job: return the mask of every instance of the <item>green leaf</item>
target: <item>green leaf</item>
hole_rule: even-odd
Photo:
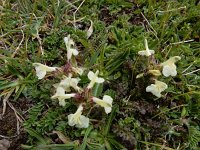
[[[182,108],[181,117],[182,117],[186,116],[187,112],[186,108],[184,107]]]
[[[86,148],[88,136],[92,130],[93,128],[93,126],[89,126],[86,131],[84,137],[83,142],[80,147],[80,150],[85,150]]]
[[[18,81],[11,82],[4,85],[1,85],[0,90],[7,89],[5,88],[10,88],[18,86],[22,83],[20,82],[17,80]]]
[[[111,124],[115,116],[117,109],[119,108],[118,105],[114,105],[113,107],[110,115],[107,123],[104,129],[103,134],[105,136],[108,134],[111,126]]]
[[[47,144],[47,141],[39,134],[34,130],[30,128],[28,130],[26,127],[25,131],[27,131],[30,135],[34,137],[43,144]]]
[[[100,96],[103,90],[103,84],[99,83],[96,83],[94,87],[92,92],[93,94],[93,96],[98,97]]]

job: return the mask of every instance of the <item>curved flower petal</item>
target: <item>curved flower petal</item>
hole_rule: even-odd
[[[68,124],[71,126],[73,126],[77,123],[72,119],[74,118],[74,114],[70,114],[69,116],[68,114]]]
[[[164,76],[168,77],[171,76],[176,76],[177,74],[175,62],[181,59],[181,57],[177,56],[175,56],[168,59],[168,60],[162,63],[161,64],[161,65],[163,68],[162,72]]]
[[[41,69],[40,67],[35,67],[36,73],[36,77],[37,75],[38,79],[41,79],[45,77],[46,73],[46,71]]]
[[[91,80],[94,78],[95,78],[95,73],[91,71],[89,71],[87,77],[88,75],[88,79]]]
[[[33,63],[33,66],[36,67],[40,68],[42,70],[49,71],[47,72],[55,71],[57,67],[49,67],[40,63]]]
[[[89,118],[82,115],[80,117],[80,122],[82,123],[76,124],[77,129],[78,128],[87,128],[89,125]]]
[[[79,52],[75,49],[71,48],[68,48],[67,51],[67,56],[68,60],[70,60],[73,54],[74,56],[78,55]]]
[[[89,71],[88,75],[88,79],[90,79],[91,80],[87,87],[89,89],[91,89],[94,85],[96,83],[103,83],[105,80],[102,78],[98,77],[99,72],[98,69],[95,73],[91,71]]]
[[[176,76],[177,75],[176,66],[175,64],[171,64],[169,67],[169,65],[165,65],[163,68],[163,71],[162,72],[165,77],[169,77],[171,75],[172,76]]]
[[[96,78],[95,82],[98,83],[103,83],[105,80],[102,78]]]
[[[78,50],[76,49],[71,49],[73,54],[74,56],[75,54],[75,56],[79,54]]]
[[[107,102],[106,103],[110,104],[110,106],[112,106],[113,98],[112,97],[108,95],[104,95],[103,97],[103,101]]]
[[[167,84],[163,82],[159,81],[155,81],[157,82],[155,83],[157,87],[160,91],[161,92],[168,88]]]
[[[112,108],[110,107],[104,107],[104,109],[106,113],[107,114],[111,112],[112,110]]]

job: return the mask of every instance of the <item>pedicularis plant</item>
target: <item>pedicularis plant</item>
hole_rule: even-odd
[[[71,99],[71,98],[76,102],[78,107],[77,111],[73,114],[68,115],[68,124],[71,126],[75,126],[78,128],[87,128],[89,125],[89,118],[86,116],[82,115],[82,113],[86,113],[90,112],[91,109],[97,106],[99,106],[104,107],[105,111],[107,114],[111,112],[113,99],[112,97],[108,95],[104,95],[102,99],[93,96],[92,93],[92,88],[94,87],[95,83],[102,83],[105,81],[104,78],[98,77],[99,73],[99,69],[94,73],[93,71],[89,71],[87,75],[87,76],[90,81],[86,87],[79,87],[78,84],[80,80],[78,77],[82,75],[86,69],[77,66],[76,64],[76,60],[72,61],[73,57],[77,56],[78,54],[78,50],[74,48],[73,48],[75,44],[73,40],[69,37],[71,36],[69,34],[68,37],[65,37],[64,40],[66,46],[67,52],[67,62],[64,68],[60,67],[49,67],[45,65],[38,63],[33,63],[33,66],[35,66],[36,74],[38,78],[39,79],[43,79],[45,76],[47,72],[53,72],[57,71],[65,75],[63,77],[63,81],[62,79],[59,83],[52,85],[56,88],[56,93],[50,98],[54,99],[58,99],[58,102],[60,106],[65,106],[66,104],[65,100],[67,99]],[[88,109],[88,112],[84,111]],[[93,104],[95,103],[96,105]]]
[[[38,63],[33,63],[33,67],[34,65],[38,79],[43,79],[47,72],[59,72],[63,74],[63,79],[58,83],[53,85],[55,88],[56,93],[50,98],[54,99],[58,99],[59,106],[66,106],[66,99],[73,99],[77,104],[78,110],[73,114],[68,114],[68,124],[71,126],[75,126],[78,128],[87,128],[89,125],[89,118],[81,114],[89,114],[90,110],[96,106],[100,106],[104,108],[106,114],[109,114],[111,112],[113,99],[110,95],[104,95],[103,98],[98,98],[92,95],[92,89],[96,83],[102,83],[106,80],[104,78],[98,77],[99,73],[99,69],[94,72],[89,70],[87,76],[90,81],[86,87],[82,87],[78,86],[80,80],[79,76],[81,76],[87,68],[82,68],[77,66],[76,59],[72,58],[78,55],[78,50],[74,48],[75,44],[73,40],[70,38],[70,34],[66,37],[64,39],[67,51],[67,62],[64,68],[62,67],[49,67],[45,65]],[[177,74],[175,62],[181,59],[179,56],[174,56],[170,58],[164,62],[160,64],[156,64],[152,61],[154,56],[155,51],[149,49],[148,44],[145,38],[145,46],[146,50],[139,51],[137,54],[147,58],[148,66],[147,65],[148,74],[152,74],[154,83],[146,87],[146,92],[150,92],[154,95],[159,98],[163,95],[160,94],[169,87],[167,84],[163,82],[158,80],[161,75],[160,69],[162,69],[162,74],[166,77],[172,76],[176,76]],[[144,73],[140,73],[136,78],[140,78],[143,77]]]
[[[177,74],[175,62],[181,59],[182,58],[178,56],[174,56],[170,58],[166,61],[158,65],[153,62],[155,61],[152,61],[153,55],[155,52],[154,50],[150,50],[148,46],[147,40],[145,38],[145,46],[146,50],[139,51],[138,54],[140,55],[148,58],[148,65],[147,67],[148,73],[154,76],[153,79],[155,83],[150,85],[146,87],[146,92],[150,92],[154,95],[159,98],[161,97],[161,92],[162,92],[168,88],[168,85],[165,83],[156,79],[160,76],[161,76],[160,68],[162,68],[162,74],[166,77],[172,76],[176,76]],[[141,73],[135,78],[139,78],[143,76],[145,74]]]

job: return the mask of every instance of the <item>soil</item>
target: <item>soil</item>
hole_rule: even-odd
[[[21,150],[21,144],[25,144],[27,140],[27,136],[25,132],[23,131],[22,124],[20,124],[20,132],[21,133],[17,134],[17,120],[14,111],[7,105],[5,114],[0,118],[0,140],[6,139],[7,140],[10,142],[10,148],[9,146],[8,150]],[[25,113],[31,106],[30,102],[24,99],[21,99],[17,102],[11,102],[14,107],[18,113],[19,112],[25,119],[26,117],[26,113]],[[1,100],[0,107],[0,114],[2,114],[3,108],[2,102]]]

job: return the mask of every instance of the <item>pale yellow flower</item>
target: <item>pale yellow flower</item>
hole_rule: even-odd
[[[143,56],[147,56],[147,57],[155,53],[155,52],[156,51],[152,50],[149,49],[147,39],[145,39],[145,46],[146,50],[139,51],[138,54]]]
[[[147,72],[155,76],[160,76],[161,74],[162,73],[158,70],[150,70]]]
[[[165,77],[174,76],[178,75],[177,74],[175,62],[176,62],[182,58],[178,56],[175,56],[168,59],[168,60],[160,64],[163,68],[162,72]]]
[[[99,72],[98,69],[95,73],[91,71],[89,71],[88,76],[88,77],[90,81],[89,86],[88,84],[87,88],[90,89],[94,86],[95,83],[103,83],[105,80],[103,78],[99,78],[98,76]]]
[[[70,35],[67,36],[69,37],[64,37],[64,41],[67,49],[67,59],[70,60],[73,54],[74,56],[78,55],[78,50],[77,50],[73,48],[70,47],[73,46],[74,46],[74,42],[71,38],[70,40]]]
[[[94,102],[102,107],[104,107],[104,109],[107,114],[111,112],[112,108],[112,104],[113,100],[112,97],[108,96],[109,95],[104,95],[102,100],[98,98],[94,97],[92,97],[92,99]]]
[[[54,99],[58,98],[59,102],[59,105],[64,106],[66,105],[65,99],[69,99],[73,97],[75,97],[76,93],[65,94],[65,89],[62,87],[58,86],[56,89],[56,93],[50,98]]]
[[[39,78],[37,79],[41,79],[44,78],[47,72],[51,72],[56,71],[56,68],[58,67],[49,67],[40,63],[33,63],[33,65],[35,68],[37,77]]]
[[[152,84],[146,87],[146,92],[150,92],[154,95],[159,98],[161,97],[161,92],[168,88],[167,84],[163,82],[156,80],[155,79],[155,84]]]
[[[72,67],[72,71],[77,74],[82,75],[84,71],[84,68],[78,67]]]
[[[69,47],[74,46],[75,43],[74,42],[70,37],[70,33],[67,37],[64,37],[64,41],[67,48],[71,48]]]
[[[72,74],[69,74],[69,76],[64,78],[65,79],[61,80],[61,82],[57,85],[64,88],[66,92],[70,92],[71,91],[70,87],[71,87],[77,91],[79,92],[82,90],[80,89],[82,88],[78,87],[78,83],[80,80],[80,78],[72,78]]]
[[[74,126],[74,125],[78,128],[87,128],[89,125],[89,118],[82,115],[83,108],[84,107],[80,104],[76,112],[73,114],[68,115],[68,123],[70,126]]]
[[[136,79],[140,78],[144,76],[144,73],[141,73],[137,75],[136,78]]]
[[[160,76],[161,74],[159,70],[149,70],[148,73],[155,76]],[[141,73],[137,75],[136,78],[137,79],[142,77],[146,74],[145,73]]]

